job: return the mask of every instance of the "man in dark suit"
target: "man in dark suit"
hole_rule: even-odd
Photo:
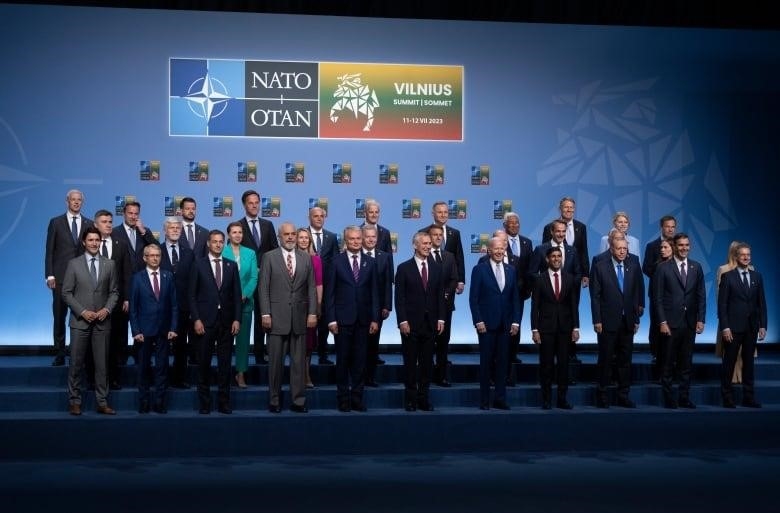
[[[743,364],[742,374],[743,406],[760,409],[761,404],[755,400],[754,385],[754,353],[757,340],[765,340],[767,324],[767,309],[763,279],[760,273],[750,269],[751,259],[751,247],[743,243],[737,247],[737,268],[722,275],[718,295],[718,315],[724,343],[724,353],[722,361],[721,388],[723,404],[727,408],[735,408],[735,403],[733,398],[732,379],[738,354],[741,348]]]
[[[138,355],[137,376],[139,391],[139,413],[144,414],[150,412],[150,403],[154,404],[154,411],[161,414],[167,413],[166,402],[169,342],[177,336],[178,306],[174,275],[169,271],[160,269],[162,249],[156,245],[147,245],[143,251],[147,267],[133,276],[129,299],[129,319],[134,342],[139,346]],[[150,393],[151,358],[154,354],[154,394]]]
[[[230,402],[230,385],[231,353],[234,337],[240,329],[241,309],[241,290],[238,270],[235,262],[222,258],[225,238],[224,233],[218,230],[211,230],[207,244],[210,253],[205,257],[196,260],[189,285],[188,296],[190,307],[190,315],[193,322],[198,350],[199,374],[198,386],[199,414],[209,414],[211,409],[211,398],[209,386],[212,354],[216,343],[218,371],[218,412],[226,414],[232,413]]]
[[[247,190],[242,195],[242,202],[246,215],[238,221],[242,224],[243,234],[241,244],[255,251],[259,273],[263,254],[279,246],[274,227],[271,222],[260,217],[260,198],[259,193],[253,190]],[[260,364],[268,360],[267,359],[264,343],[265,332],[262,327],[258,293],[256,288],[254,307],[254,350],[253,348],[256,363]]]
[[[309,226],[315,251],[319,255],[321,259],[323,271],[323,289],[327,286],[326,282],[328,278],[329,274],[328,270],[334,259],[339,252],[337,237],[335,233],[325,229],[324,224],[326,215],[324,209],[317,207],[311,207],[308,214]],[[327,342],[329,331],[325,317],[324,316],[319,319],[317,331],[317,350],[319,358],[318,365],[332,365],[333,363],[327,356],[328,351]]]
[[[565,238],[566,244],[575,248],[578,261],[580,272],[579,278],[584,289],[588,286],[590,267],[586,224],[574,219],[576,203],[572,197],[563,197],[559,203],[560,220],[565,224]],[[554,239],[553,229],[553,223],[549,223],[545,228],[542,235],[542,242],[546,243]],[[573,362],[580,363],[576,355],[576,346],[573,342],[569,348],[569,357]],[[567,270],[567,254],[564,252],[564,270]]]
[[[441,387],[451,387],[448,377],[448,346],[450,338],[452,317],[455,309],[455,298],[458,280],[457,267],[454,255],[448,251],[444,250],[442,246],[444,238],[444,228],[436,224],[431,224],[426,230],[431,240],[431,258],[434,264],[440,267],[442,285],[445,303],[444,327],[440,332],[434,332],[434,344],[435,364],[433,372],[433,381]]]
[[[102,237],[100,252],[102,256],[108,258],[114,262],[116,271],[119,296],[117,303],[110,317],[111,326],[107,367],[109,388],[113,390],[121,389],[121,356],[125,354],[127,342],[126,328],[127,329],[126,319],[129,312],[129,300],[131,281],[133,274],[133,265],[127,245],[124,241],[113,237],[113,214],[107,210],[98,210],[94,216],[94,222]],[[85,365],[90,386],[95,385],[90,381],[94,368],[94,363],[87,352]]]
[[[693,348],[696,334],[703,333],[706,310],[706,297],[703,272],[700,263],[688,258],[690,247],[689,237],[684,233],[677,233],[673,239],[674,258],[667,263],[656,268],[657,278],[654,282],[653,298],[660,330],[664,346],[664,359],[661,383],[664,396],[664,404],[666,408],[696,408],[689,396]],[[676,365],[680,378],[677,401],[672,394],[672,383]]]
[[[84,247],[81,241],[81,236],[86,228],[92,225],[92,220],[82,216],[83,198],[81,191],[73,189],[66,194],[67,213],[51,218],[47,230],[45,257],[45,277],[47,287],[52,290],[53,334],[53,342],[56,354],[52,366],[61,366],[65,364],[66,348],[66,327],[67,306],[62,297],[62,284],[66,267],[69,261],[84,252]]]
[[[557,407],[563,409],[572,409],[572,405],[567,400],[569,365],[568,351],[570,343],[579,341],[579,310],[576,290],[580,288],[580,282],[561,270],[562,251],[558,246],[549,246],[546,252],[547,269],[539,278],[532,292],[531,315],[532,341],[539,346],[540,380],[543,409],[548,410],[552,408],[551,395],[553,375],[557,374]]]
[[[178,335],[171,340],[173,356],[173,365],[171,373],[171,387],[187,390],[190,386],[187,380],[187,365],[188,357],[192,354],[192,361],[196,361],[195,336],[190,317],[188,294],[189,282],[194,263],[194,254],[187,241],[181,236],[183,223],[180,218],[171,216],[165,219],[163,225],[164,238],[160,245],[162,249],[162,253],[160,265],[161,269],[171,272],[174,277],[178,307],[178,317],[175,330]]]
[[[297,230],[293,223],[281,223],[278,236],[282,246],[266,253],[260,268],[259,287],[260,305],[263,329],[269,333],[268,349],[269,357],[269,395],[268,410],[273,413],[281,413],[281,390],[285,355],[290,354],[290,378],[291,412],[307,413],[305,390],[306,330],[317,325],[317,301],[314,272],[310,255],[296,248]]]
[[[611,258],[600,259],[591,269],[589,284],[593,327],[597,334],[599,353],[598,358],[599,380],[598,385],[597,408],[609,408],[607,389],[610,382],[613,358],[616,360],[618,375],[618,390],[616,404],[623,407],[636,408],[635,403],[629,397],[631,365],[634,335],[639,327],[640,318],[644,310],[644,280],[637,261],[628,260],[628,242],[624,239],[613,239],[610,246]]]
[[[191,197],[185,197],[180,201],[179,206],[183,223],[182,230],[183,235],[188,247],[193,253],[196,259],[208,255],[207,243],[209,230],[195,222],[197,205],[195,199]]]
[[[472,269],[469,302],[473,323],[478,334],[480,351],[480,409],[487,410],[490,406],[490,370],[495,364],[495,392],[492,404],[494,408],[508,410],[509,406],[506,401],[506,392],[507,346],[510,336],[517,334],[520,324],[520,300],[516,282],[515,269],[503,262],[505,247],[505,241],[497,236],[490,240],[488,249],[490,256],[489,262],[479,263]]]
[[[520,216],[514,212],[504,213],[503,226],[508,238],[507,255],[514,263],[517,273],[517,283],[521,301],[520,308],[522,322],[525,301],[531,296],[532,287],[527,278],[532,254],[534,249],[530,239],[520,235]],[[521,334],[519,330],[517,335],[510,337],[508,360],[509,366],[522,363],[518,356]],[[511,379],[511,373],[508,369],[509,385],[514,383]]]
[[[360,228],[353,226],[344,229],[344,236],[346,251],[337,255],[325,270],[328,275],[324,282],[323,308],[326,321],[330,331],[334,334],[336,349],[336,374],[338,409],[343,412],[352,410],[367,411],[363,398],[367,340],[369,335],[377,332],[380,315],[380,306],[378,280],[375,259],[361,255],[362,235]]]
[[[460,231],[447,225],[449,218],[449,208],[446,202],[442,201],[436,201],[432,207],[432,213],[434,224],[440,226],[444,231],[444,240],[443,249],[450,252],[455,256],[458,278],[456,293],[460,294],[464,291],[465,285],[465,265],[463,248]]]
[[[361,226],[361,228],[368,226],[376,227],[377,233],[377,239],[376,248],[383,252],[387,253],[392,258],[393,253],[392,242],[390,232],[386,227],[378,224],[380,213],[380,205],[377,201],[368,199],[365,203],[365,221]]]
[[[429,396],[435,335],[443,332],[447,308],[443,285],[445,281],[442,272],[443,268],[442,264],[436,264],[430,256],[431,246],[431,236],[424,232],[417,232],[413,238],[414,254],[412,258],[400,264],[396,276],[396,316],[402,339],[402,346],[405,376],[405,394],[404,403],[406,411],[414,411],[418,409],[425,411],[433,411]],[[434,225],[433,229],[441,233],[441,228]]]
[[[393,293],[394,271],[392,255],[377,248],[377,225],[364,224],[361,228],[363,241],[363,255],[375,259],[377,270],[380,306],[380,318],[378,322],[378,330],[368,336],[365,386],[378,387],[375,377],[376,368],[380,361],[379,354],[379,343],[383,322],[389,315],[393,307]]]
[[[660,220],[661,233],[659,237],[647,243],[642,263],[642,271],[651,281],[657,265],[661,258],[660,248],[662,240],[671,241],[676,232],[676,219],[670,215],[665,215]],[[661,339],[659,328],[654,309],[650,307],[650,323],[648,334],[649,349],[654,361],[663,363],[659,349]],[[652,291],[648,286],[648,295],[652,296]]]
[[[72,415],[81,415],[84,357],[87,350],[91,348],[95,365],[95,391],[98,413],[112,415],[116,413],[107,403],[108,389],[106,370],[106,362],[108,339],[111,327],[109,318],[119,298],[114,262],[98,254],[101,244],[101,235],[96,227],[90,226],[83,229],[81,240],[85,250],[84,255],[75,257],[68,262],[64,275],[62,286],[63,299],[71,310],[70,321],[71,356],[68,378],[69,412]]]
[[[140,217],[141,204],[136,201],[128,201],[123,208],[123,223],[113,228],[112,233],[112,238],[123,242],[128,251],[130,258],[132,270],[131,275],[143,269],[146,265],[143,259],[143,248],[148,244],[158,244],[151,230],[146,227]],[[126,365],[128,358],[128,313],[124,307],[121,311],[116,313],[116,318],[112,323],[112,337],[111,352],[117,359],[118,365]],[[119,384],[118,380],[112,383],[115,389]],[[132,352],[135,353],[135,346]]]

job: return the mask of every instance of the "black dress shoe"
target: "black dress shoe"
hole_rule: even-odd
[[[567,401],[565,399],[563,400],[558,400],[556,404],[556,407],[560,409],[569,410],[573,409],[573,408],[572,404]]]
[[[679,408],[696,409],[696,405],[689,399],[685,398],[687,399],[681,399],[678,403]]]
[[[416,411],[416,407],[415,403],[411,402],[407,402],[405,405],[405,411],[409,412],[413,412]]]
[[[153,411],[158,414],[166,414],[169,412],[164,404],[158,404],[154,406]]]
[[[321,357],[318,362],[320,366],[321,365],[332,365],[335,363],[326,357]]]
[[[201,407],[199,410],[199,414],[206,415],[210,414],[210,408],[208,407]]]
[[[218,407],[218,412],[224,414],[232,414],[233,411],[230,406],[226,405],[222,405]]]
[[[515,357],[512,361],[511,363],[516,364],[521,364],[522,362],[522,361],[519,357]]]
[[[743,400],[742,405],[743,407],[754,408],[760,408],[762,407],[761,403],[758,402],[754,400]]]
[[[307,406],[303,405],[298,405],[294,403],[290,405],[290,409],[292,412],[301,413],[308,413],[308,409]]]
[[[150,412],[150,406],[148,401],[142,401],[139,406],[138,413],[141,414],[146,414]]]
[[[616,404],[621,407],[628,408],[636,408],[636,403],[632,400],[628,398],[619,398]]]
[[[116,381],[111,381],[109,384],[110,391],[111,390],[121,390],[122,388],[122,386]]]
[[[351,410],[349,403],[340,403],[338,406],[338,411],[343,412],[350,412]]]
[[[510,410],[510,407],[505,401],[497,400],[492,403],[493,408],[504,410]]]
[[[379,386],[379,384],[374,380],[368,380],[365,382],[365,386],[373,388],[378,388]]]
[[[64,366],[65,362],[65,357],[63,356],[56,356],[53,360],[51,364],[51,366]]]
[[[446,379],[442,379],[436,383],[438,384],[436,385],[447,388],[451,387],[451,383],[445,378]]]
[[[551,402],[550,400],[544,400],[542,404],[542,409],[545,410],[550,410],[552,409]]]
[[[274,413],[276,414],[281,413],[282,410],[280,405],[270,405],[269,403],[268,410],[270,413]]]
[[[351,409],[355,411],[362,412],[366,412],[367,408],[364,403],[360,402],[353,402],[351,405]]]
[[[422,411],[426,411],[431,412],[429,411],[434,411],[434,408],[432,404],[428,401],[422,401],[417,403],[417,409],[421,410]]]
[[[732,409],[736,408],[736,405],[733,399],[729,398],[725,398],[727,399],[723,399],[723,407],[725,408]]]
[[[487,404],[481,404],[479,408],[481,409],[479,410],[489,410],[489,405]]]
[[[664,408],[669,409],[677,409],[678,407],[678,402],[673,399],[666,399],[664,402]]]

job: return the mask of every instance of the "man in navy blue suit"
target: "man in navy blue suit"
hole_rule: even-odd
[[[600,258],[591,268],[589,285],[593,326],[598,338],[598,367],[599,371],[597,408],[609,408],[607,389],[610,382],[613,356],[615,356],[618,373],[618,390],[616,404],[623,407],[632,408],[637,406],[629,397],[631,365],[634,335],[639,327],[640,318],[644,310],[644,281],[638,259],[629,260],[628,245],[626,239],[612,239],[610,245],[611,258]]]
[[[761,404],[755,400],[754,385],[754,354],[756,341],[765,339],[767,324],[767,309],[762,274],[750,269],[751,257],[750,245],[742,243],[737,248],[737,268],[722,275],[718,295],[718,315],[724,343],[724,350],[721,381],[722,400],[725,408],[735,408],[732,386],[732,378],[738,354],[741,348],[743,362],[742,379],[743,397],[742,404],[747,407],[760,408]]]
[[[183,241],[186,245],[193,253],[196,258],[205,257],[208,251],[207,246],[207,242],[209,230],[195,222],[197,205],[195,199],[191,197],[185,197],[180,201],[179,206],[181,210]]]
[[[134,342],[138,345],[138,358],[137,373],[139,392],[139,413],[149,413],[153,397],[154,411],[163,414],[167,413],[165,401],[167,388],[169,341],[177,337],[178,305],[174,276],[171,272],[160,268],[161,248],[156,245],[147,245],[143,251],[143,258],[148,267],[133,275],[129,299],[129,320]],[[151,358],[154,354],[154,394],[150,393]]]
[[[326,216],[325,210],[320,207],[313,207],[309,209],[309,230],[312,235],[312,241],[316,254],[320,256],[323,270],[323,289],[327,286],[326,281],[329,275],[329,268],[339,251],[336,234],[324,228],[324,224]],[[319,322],[317,329],[317,343],[318,361],[319,365],[331,365],[334,363],[327,358],[328,346],[327,342],[329,333],[329,329],[323,315]]]
[[[330,332],[334,334],[337,355],[336,366],[337,398],[339,411],[367,411],[363,398],[367,343],[369,334],[377,333],[380,314],[380,305],[378,279],[375,260],[362,254],[362,231],[356,226],[350,226],[344,229],[344,239],[346,243],[346,251],[337,255],[329,266],[325,268],[323,304],[324,316]]]
[[[664,347],[664,358],[661,382],[664,396],[664,407],[672,409],[679,407],[692,408],[696,407],[689,397],[693,348],[696,335],[703,332],[706,312],[706,297],[703,272],[700,263],[688,258],[690,247],[690,240],[686,233],[676,233],[673,239],[673,249],[674,257],[666,263],[657,267],[653,293],[654,304]],[[680,377],[677,401],[672,394],[672,384],[675,366]]]
[[[478,334],[480,351],[480,409],[487,410],[490,406],[490,376],[491,366],[495,365],[495,392],[492,404],[494,408],[508,410],[510,408],[506,401],[507,346],[511,335],[517,335],[520,324],[520,299],[516,283],[515,268],[504,263],[505,243],[502,238],[495,237],[490,240],[488,249],[491,260],[476,265],[472,270],[469,300],[473,323]]]
[[[384,251],[378,247],[377,238],[378,233],[377,225],[364,224],[361,228],[363,239],[363,254],[376,260],[380,306],[380,318],[378,324],[378,330],[374,333],[369,335],[367,351],[365,386],[378,387],[375,377],[376,368],[380,361],[384,363],[379,357],[379,343],[383,322],[389,315],[393,308],[393,293],[394,271],[392,254]]]
[[[212,355],[216,344],[218,371],[218,412],[226,414],[232,413],[230,402],[230,384],[231,354],[234,336],[239,332],[242,306],[240,281],[236,263],[230,260],[221,258],[225,239],[224,233],[219,230],[211,230],[207,244],[209,251],[207,256],[196,260],[189,285],[188,296],[198,351],[199,378],[198,383],[199,413],[209,415],[211,408],[211,399],[209,385]]]

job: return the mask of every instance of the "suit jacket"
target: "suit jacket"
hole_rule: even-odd
[[[222,286],[217,288],[215,277],[211,267],[211,255],[195,260],[188,290],[188,298],[190,309],[190,317],[192,321],[201,320],[206,327],[213,327],[220,323],[224,326],[229,326],[232,322],[241,320],[241,286],[236,263],[227,259],[222,259]],[[249,329],[245,325],[244,329]]]
[[[587,236],[587,230],[585,224],[575,219],[573,220],[574,238],[574,243],[573,245],[577,252],[582,273],[580,277],[589,275],[589,258]],[[542,242],[545,243],[551,241],[552,237],[551,231],[552,223],[546,225],[542,237]]]
[[[194,246],[190,248],[187,237],[187,228],[185,223],[182,227],[181,242],[189,248],[193,253],[195,258],[205,257],[208,253],[207,243],[209,236],[209,230],[206,228],[196,223],[193,223],[194,227],[193,232],[194,232],[195,240]]]
[[[601,252],[593,257],[591,265],[591,272],[593,267],[598,264],[597,263],[603,260],[610,260],[612,256],[610,250],[605,250],[607,251]],[[638,268],[640,265],[639,259],[637,255],[630,253],[628,253],[625,260],[627,264],[636,265]]]
[[[652,279],[652,278],[661,256],[660,253],[661,237],[658,238],[646,244],[642,265],[643,272],[648,278]]]
[[[376,247],[380,250],[389,254],[392,261],[393,252],[392,249],[392,244],[390,232],[387,228],[378,224],[374,226],[376,226],[377,230],[377,242]],[[361,224],[361,228],[367,224],[365,223]],[[392,269],[395,269],[394,265]]]
[[[525,285],[528,281],[526,274],[520,275],[521,269],[527,273],[527,266],[523,268],[523,263],[520,258],[507,252],[506,256],[508,265],[512,266],[515,270],[517,288],[520,295],[521,303],[525,299],[524,294],[526,290],[532,288]],[[490,257],[488,253],[479,258],[478,263],[490,263]]]
[[[114,238],[112,233],[111,243],[112,247],[110,259],[115,263],[117,276],[117,284],[119,295],[118,305],[121,306],[121,303],[129,300],[133,273],[133,263],[130,257],[130,253],[125,242]]]
[[[750,283],[749,290],[742,282],[741,269],[736,268],[721,276],[718,294],[718,316],[721,330],[728,328],[734,333],[755,332],[760,328],[767,329],[767,308],[763,280],[761,274],[754,270],[748,270]]]
[[[515,257],[516,261],[514,265],[518,273],[518,284],[521,296],[521,300],[526,300],[531,296],[532,288],[532,284],[527,278],[534,248],[530,239],[518,234],[519,246],[519,255],[514,255],[511,249],[511,245],[507,245],[507,254]]]
[[[428,288],[423,287],[422,279],[414,257],[399,264],[396,274],[396,292],[395,296],[396,318],[399,325],[403,322],[407,322],[412,331],[421,330],[427,320],[432,333],[436,333],[438,320],[446,320],[447,307],[444,284],[449,280],[443,274],[441,265],[435,263],[432,257],[427,258],[428,278]]]
[[[139,334],[154,337],[161,337],[167,340],[167,332],[177,331],[178,313],[178,302],[176,292],[175,278],[172,272],[160,268],[158,277],[160,289],[159,299],[155,296],[146,268],[133,275],[129,303],[129,320],[133,337]]]
[[[45,253],[45,277],[54,276],[56,282],[60,286],[64,276],[66,268],[70,260],[84,253],[84,247],[80,240],[81,235],[86,228],[93,225],[93,221],[83,216],[78,240],[74,242],[71,231],[71,222],[68,218],[68,214],[62,214],[51,219],[48,226]]]
[[[629,254],[635,259],[626,258],[623,262],[623,289],[621,293],[612,258],[602,258],[591,267],[589,286],[591,301],[592,320],[593,324],[602,324],[604,331],[617,331],[623,321],[626,329],[633,330],[634,325],[638,324],[644,308],[644,280],[637,256]]]
[[[320,257],[323,265],[323,270],[327,269],[330,265],[335,257],[339,254],[338,242],[336,234],[323,228],[322,231],[322,241],[320,249],[317,253]],[[312,240],[316,241],[316,235],[312,231]]]
[[[174,267],[171,261],[164,240],[161,246],[162,254],[160,268],[171,272],[174,276],[178,306],[179,311],[189,312],[188,292],[190,277],[193,271],[194,261],[195,257],[193,252],[188,246],[185,239],[181,238],[179,242],[176,246],[179,257],[178,264]]]
[[[239,279],[241,286],[241,296],[247,300],[242,303],[244,311],[254,311],[254,294],[257,289],[259,273],[256,258],[256,253],[248,247],[243,246],[239,246],[239,261],[240,259]],[[229,243],[224,247],[222,255],[223,257],[235,262],[235,257],[232,249]]]
[[[324,290],[323,297],[325,322],[329,324],[333,322],[345,325],[362,324],[366,325],[380,320],[380,304],[377,272],[375,259],[361,255],[358,282],[354,279],[349,251],[337,254],[331,265],[324,269]]]
[[[393,266],[392,254],[374,248],[372,257],[376,261],[379,292],[380,310],[385,309],[389,311],[393,311],[393,287],[395,270]],[[364,249],[363,256],[366,256]]]
[[[270,315],[272,322],[271,335],[304,335],[306,331],[307,315],[317,315],[317,299],[314,272],[311,255],[296,248],[295,253],[295,271],[292,279],[289,275],[284,254],[281,248],[277,248],[264,255],[260,270],[259,288],[260,308],[261,315]]]
[[[445,225],[446,235],[446,242],[444,247],[444,251],[448,251],[454,255],[456,264],[458,278],[458,282],[465,283],[465,265],[463,247],[459,230]]]
[[[445,301],[447,307],[451,311],[455,311],[455,302],[456,290],[458,281],[457,266],[454,255],[448,251],[442,249],[440,253],[442,260],[441,264],[436,263],[432,250],[431,255],[431,259],[435,265],[441,265],[442,274],[442,285],[444,293]]]
[[[114,227],[112,231],[112,239],[119,240],[125,244],[131,261],[132,267],[131,275],[140,270],[145,268],[146,264],[143,260],[143,250],[146,245],[153,244],[158,244],[151,230],[147,228],[146,233],[142,236],[139,230],[135,227],[136,239],[136,247],[133,251],[124,223]]]
[[[654,277],[653,304],[655,306],[658,323],[667,322],[669,327],[674,329],[686,326],[695,330],[696,322],[705,322],[706,310],[706,298],[703,272],[700,264],[692,259],[688,259],[686,286],[683,286],[677,261],[673,258],[666,262],[657,266]]]
[[[262,258],[264,253],[279,247],[277,236],[273,225],[270,221],[258,217],[258,231],[260,235],[260,246],[258,247],[254,239],[249,222],[247,221],[246,217],[242,217],[239,221],[243,229],[243,234],[241,244],[255,251],[256,255],[256,262],[258,266],[261,265]]]
[[[469,303],[471,311],[473,324],[484,322],[487,329],[492,330],[500,330],[504,329],[508,330],[512,323],[520,324],[521,320],[519,291],[515,285],[516,281],[515,270],[512,266],[502,263],[504,273],[505,285],[502,292],[499,287],[493,270],[494,264],[485,262],[476,264],[472,270],[469,297]]]
[[[531,305],[531,328],[540,332],[549,333],[571,333],[575,328],[579,328],[579,298],[577,290],[580,286],[580,281],[574,281],[572,276],[565,273],[559,273],[560,283],[559,299],[555,298],[553,286],[546,271],[540,278],[532,292]]]
[[[71,328],[87,329],[91,324],[81,317],[82,313],[87,310],[95,312],[103,308],[112,312],[118,301],[119,296],[115,266],[114,262],[98,255],[98,275],[97,284],[95,285],[87,263],[87,258],[82,255],[69,260],[64,275],[62,287],[62,295],[63,299],[70,309],[69,324]],[[109,315],[104,321],[93,323],[100,329],[108,329],[111,317]]]

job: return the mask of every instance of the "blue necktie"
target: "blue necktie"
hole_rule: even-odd
[[[96,260],[95,256],[90,259],[90,272],[92,276],[94,285],[97,286],[98,276],[95,261]]]
[[[255,219],[251,220],[252,224],[252,233],[255,243],[258,248],[260,247],[260,236],[257,227],[257,220]]]
[[[623,292],[624,286],[624,278],[623,267],[622,263],[618,263],[620,264],[617,264],[617,277],[620,291]]]
[[[77,216],[73,216],[72,219],[71,228],[72,236],[74,243],[78,243],[78,233]]]
[[[517,239],[512,237],[511,242],[511,246],[512,254],[516,256],[519,256],[518,246]]]

